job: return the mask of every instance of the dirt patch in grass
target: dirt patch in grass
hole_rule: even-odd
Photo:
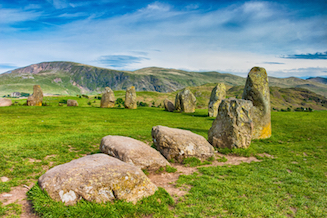
[[[173,198],[177,202],[181,198],[186,195],[191,187],[176,187],[176,182],[180,175],[189,175],[193,173],[198,171],[197,167],[187,167],[183,165],[175,163],[172,163],[171,166],[177,169],[177,173],[160,173],[162,174],[151,173],[148,177],[156,186],[164,188]],[[230,165],[238,165],[244,162],[246,163],[257,162],[261,161],[254,157],[243,157],[226,155],[220,154],[215,154],[216,157],[212,164],[200,166],[203,167],[217,166]],[[219,162],[215,160],[225,156],[227,160],[226,162]]]
[[[4,193],[0,194],[0,200],[3,204],[5,206],[9,204],[14,203],[21,205],[22,205],[22,214],[19,216],[22,218],[38,218],[38,216],[33,213],[33,209],[31,204],[28,200],[27,202],[27,196],[26,194],[30,188],[34,186],[35,183],[31,183],[29,186],[25,185],[17,187],[12,188],[12,190],[8,193]]]

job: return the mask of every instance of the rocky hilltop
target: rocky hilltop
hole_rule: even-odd
[[[134,71],[121,71],[97,67],[71,62],[43,62],[14,70],[0,75],[0,95],[7,95],[14,92],[24,92],[31,93],[33,85],[38,84],[41,86],[45,94],[59,94],[64,95],[87,94],[95,94],[104,91],[105,87],[109,87],[115,90],[124,90],[131,86],[135,86],[136,91],[145,91],[172,92],[186,87],[199,86],[208,83],[224,83],[230,86],[237,86],[245,83],[245,78],[229,74],[224,74],[217,72],[190,72],[181,70],[152,67],[142,69]],[[310,80],[304,80],[297,78],[290,78],[282,79],[269,77],[269,85],[276,86],[283,88],[296,87],[303,87],[327,97],[327,85],[325,84]]]

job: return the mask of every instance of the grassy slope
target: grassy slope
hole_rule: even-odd
[[[301,112],[293,113],[272,112],[272,119],[273,136],[269,139],[253,141],[250,148],[237,153],[244,155],[254,155],[265,152],[273,155],[275,159],[263,158],[261,162],[231,166],[200,168],[201,174],[195,174],[188,176],[181,176],[177,183],[191,185],[190,193],[178,203],[174,205],[165,191],[161,189],[154,197],[146,199],[135,206],[131,204],[120,202],[114,205],[109,203],[101,206],[95,204],[84,202],[74,207],[65,207],[60,203],[53,202],[36,187],[30,192],[30,197],[33,201],[37,211],[47,217],[73,217],[78,215],[82,217],[134,217],[152,214],[156,217],[171,217],[175,215],[181,217],[210,217],[214,216],[233,217],[245,216],[256,217],[283,217],[287,216],[306,217],[327,217],[327,186],[326,182],[327,164],[327,138],[326,134],[327,111],[308,113]],[[98,152],[98,147],[102,137],[110,134],[129,136],[147,142],[151,142],[151,128],[155,125],[163,125],[190,130],[205,137],[214,119],[206,117],[207,110],[197,110],[195,114],[169,113],[157,108],[140,108],[136,110],[118,109],[103,109],[91,107],[13,107],[0,108],[0,119],[2,123],[0,134],[2,141],[0,145],[0,176],[9,176],[10,182],[0,183],[0,192],[8,191],[10,187],[25,184],[36,179],[45,172],[47,168],[70,161],[83,155]],[[0,207],[0,215],[4,215],[9,209],[19,213],[19,207],[12,204],[12,207]],[[33,162],[29,159],[40,160]]]

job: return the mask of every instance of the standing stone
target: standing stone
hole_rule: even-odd
[[[137,109],[136,93],[135,88],[136,87],[132,86],[130,87],[126,90],[125,99],[125,104],[124,102],[125,108],[132,109]]]
[[[268,77],[265,69],[258,67],[253,67],[249,73],[247,79],[242,98],[248,100],[252,101],[254,107],[253,110],[252,120],[253,120],[254,129],[252,139],[258,139],[269,138],[271,135],[271,114],[270,97],[270,93],[268,81]]]
[[[240,99],[231,98],[222,100],[218,110],[218,114],[212,126],[209,131],[208,136],[208,140],[214,147],[234,149],[232,148],[248,148],[251,142],[252,135],[253,131],[253,124],[251,118],[251,110],[253,106],[251,101]]]
[[[78,106],[78,102],[75,100],[68,99],[67,102],[67,106]]]
[[[185,158],[192,157],[196,157],[202,159],[210,157],[214,155],[214,149],[208,142],[204,137],[191,132],[191,131],[173,128],[162,126],[154,126],[152,129],[152,136],[154,144],[159,152],[169,160],[173,159],[181,163]]]
[[[114,107],[116,98],[115,100],[114,92],[108,87],[105,88],[105,93],[102,95],[100,107],[103,108],[110,108]]]
[[[224,83],[218,83],[213,89],[211,93],[210,100],[208,106],[208,116],[211,117],[216,117],[218,113],[218,109],[219,105],[220,104],[222,100],[226,98],[226,87]]]
[[[13,105],[12,104],[12,100],[3,98],[0,98],[0,107],[9,106]]]
[[[195,97],[189,89],[186,88],[184,89],[176,95],[175,104],[176,111],[180,107],[181,112],[190,113],[195,113],[196,99]]]
[[[145,175],[141,169],[121,161],[118,159],[105,154],[95,154],[83,157],[61,165],[56,166],[49,170],[39,178],[38,183],[42,190],[45,190],[52,199],[63,202],[67,205],[71,205],[82,199],[92,202],[93,201],[99,203],[118,200],[124,200],[135,203],[142,198],[154,194],[157,188]]]
[[[34,85],[33,88],[33,93],[32,95],[28,97],[27,101],[27,105],[30,106],[42,106],[43,97],[43,93],[41,88],[40,85]]]
[[[161,167],[166,167],[169,163],[158,151],[146,144],[133,138],[121,136],[114,136],[110,135],[102,138],[100,146],[100,151],[114,157],[119,159],[125,162],[140,168],[141,169],[153,171],[157,170]]]
[[[167,99],[164,100],[164,104],[165,110],[166,110],[170,112],[173,112],[175,110],[175,106],[174,106],[173,102]]]
[[[180,97],[180,93],[182,92],[178,92],[176,95],[175,100],[175,110],[181,111],[179,110],[181,110]]]

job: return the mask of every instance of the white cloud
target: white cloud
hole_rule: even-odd
[[[119,69],[131,70],[151,66],[184,69],[196,71],[212,70],[232,73],[245,76],[253,66],[260,66],[265,67],[269,75],[277,76],[282,72],[281,76],[300,76],[307,71],[299,69],[323,69],[327,67],[325,62],[317,60],[301,60],[281,59],[280,55],[310,53],[327,50],[327,42],[323,46],[323,39],[327,34],[323,27],[327,26],[327,19],[318,16],[307,19],[303,18],[299,20],[293,19],[282,7],[266,2],[248,2],[204,13],[200,10],[178,11],[169,5],[156,2],[132,13],[99,20],[99,14],[95,14],[85,19],[62,25],[57,29],[47,33],[37,33],[18,39],[13,38],[0,45],[6,53],[0,55],[0,59],[5,63],[12,63],[17,60],[16,65],[23,66],[44,61],[52,61],[65,60],[105,67],[103,63],[97,62],[101,56],[116,55],[124,55],[135,56],[134,50],[146,58]],[[58,1],[56,7],[65,7],[65,1]],[[62,14],[62,17],[79,15],[83,14]],[[322,75],[323,71],[316,70],[317,75]],[[23,20],[34,18],[26,16]],[[275,62],[285,64],[271,64]],[[56,1],[51,1],[54,5]]]

